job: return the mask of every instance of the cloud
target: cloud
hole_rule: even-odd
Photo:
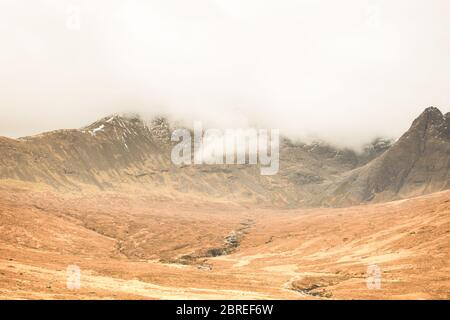
[[[0,83],[0,135],[21,136],[59,128],[79,127],[108,114],[118,112],[136,112],[148,117],[162,113],[186,122],[201,120],[213,126],[224,127],[242,127],[253,125],[280,129],[282,134],[304,140],[320,138],[342,146],[356,147],[378,135],[398,137],[425,107],[435,105],[448,112],[450,103],[450,40],[447,33],[450,27],[450,3],[445,0],[423,1],[313,0],[194,0],[190,1],[174,0],[69,0],[4,0],[6,4],[0,13],[1,64]]]

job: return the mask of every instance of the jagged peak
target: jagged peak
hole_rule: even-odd
[[[439,108],[432,106],[431,106],[427,108],[422,112],[425,113],[430,113],[442,116],[442,112],[439,109]]]
[[[120,114],[113,114],[103,118],[96,122],[97,123],[115,123],[132,124],[136,125],[137,124],[143,125],[145,124],[143,120],[139,114],[131,113],[124,113]]]
[[[88,128],[100,124],[115,124],[119,123],[122,124],[127,124],[153,127],[157,126],[167,128],[171,126],[167,118],[163,116],[156,116],[149,120],[145,119],[140,115],[136,113],[115,113],[102,118],[84,128]]]
[[[108,116],[104,117],[97,121],[87,126],[80,129],[82,133],[88,133],[95,137],[99,134],[101,135],[105,134],[109,136],[113,136],[119,138],[124,136],[122,135],[138,135],[144,131],[142,130],[148,130],[146,124],[138,114],[129,113],[123,114],[112,114]]]
[[[168,119],[162,116],[158,116],[153,118],[150,122],[149,128],[152,135],[155,138],[162,142],[166,142],[170,141],[171,133],[171,127],[169,122]]]
[[[418,128],[424,128],[426,129],[430,127],[434,127],[442,125],[445,121],[445,117],[439,109],[435,107],[428,107],[415,119],[412,126],[410,130],[414,130]]]
[[[380,151],[384,151],[390,148],[394,142],[394,140],[390,138],[378,137],[374,139],[369,143],[365,144],[363,147],[364,151],[369,152],[375,151],[379,152]]]
[[[427,108],[426,108],[418,118],[419,119],[424,118],[428,120],[429,121],[441,121],[444,119],[444,115],[443,114],[438,108],[432,106]]]
[[[97,136],[97,134],[105,134],[115,136],[119,135],[120,136],[131,134],[132,135],[141,135],[150,136],[157,141],[166,143],[170,141],[171,133],[171,127],[168,119],[162,116],[158,116],[154,117],[150,120],[144,120],[139,114],[131,113],[123,113],[121,114],[112,114],[101,119],[85,127],[80,129],[84,133],[88,133],[93,136]]]
[[[416,139],[450,139],[450,133],[448,123],[447,115],[444,115],[438,108],[434,107],[427,108],[415,119],[410,128],[397,142],[396,145],[400,143],[407,142],[418,143]]]

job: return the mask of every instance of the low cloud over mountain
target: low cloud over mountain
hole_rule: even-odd
[[[294,206],[338,206],[365,202],[397,199],[449,189],[450,147],[449,114],[444,115],[436,108],[431,107],[425,110],[413,123],[410,129],[393,145],[391,141],[379,139],[366,146],[363,152],[357,153],[349,149],[339,149],[322,142],[308,143],[294,142],[284,137],[281,142],[279,172],[273,176],[261,176],[257,165],[174,165],[171,159],[171,133],[175,126],[164,118],[156,118],[147,123],[137,116],[109,116],[81,129],[61,130],[19,139],[0,138],[0,178],[43,184],[62,190],[81,191],[87,188],[102,190],[123,190],[134,189],[140,192],[174,197],[183,196],[213,199],[226,199],[238,202],[255,202]]]
[[[280,129],[284,135],[304,141],[325,140],[336,146],[358,148],[379,136],[397,138],[406,130],[416,114],[429,105],[450,106],[449,19],[450,3],[446,0],[436,0],[432,4],[419,0],[378,1],[362,0],[330,1],[288,0],[284,1],[228,0],[196,0],[187,2],[182,0],[90,1],[7,0],[1,11],[2,71],[0,75],[0,135],[18,137],[55,129],[79,127],[110,113],[121,112],[136,112],[149,119],[160,113],[185,121],[202,120],[213,126],[238,127],[253,125]]]

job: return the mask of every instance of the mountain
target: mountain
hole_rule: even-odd
[[[139,175],[139,171],[153,167],[160,168],[164,165],[158,160],[157,155],[164,150],[158,140],[163,128],[158,128],[158,122],[151,128],[147,127],[138,117],[128,117],[110,116],[79,130],[60,130],[15,140],[6,138],[0,139],[0,151],[2,155],[0,161],[0,178],[14,179],[26,181],[43,183],[58,188],[65,187],[69,188],[80,189],[80,184],[94,185],[102,190],[112,186],[114,182],[125,181],[126,175]]]
[[[34,185],[43,185],[65,192],[92,190],[136,192],[170,198],[185,197],[204,200],[245,202],[287,206],[338,206],[364,202],[394,199],[432,192],[449,188],[449,113],[445,117],[437,108],[429,108],[415,121],[410,130],[394,144],[390,140],[376,139],[360,152],[344,149],[339,149],[322,142],[306,144],[283,138],[280,147],[280,170],[275,176],[261,176],[258,166],[238,165],[189,165],[177,166],[172,163],[170,156],[173,144],[170,140],[171,132],[177,127],[164,118],[157,117],[148,122],[135,115],[111,115],[81,129],[59,130],[19,139],[0,138],[0,180],[22,181]]]
[[[450,188],[450,113],[443,115],[439,109],[431,107],[425,110],[413,123],[409,130],[391,147],[383,154],[369,163],[346,174],[337,182],[331,186],[330,190],[322,200],[325,204],[341,205],[371,201],[380,201],[405,198],[429,193]]]

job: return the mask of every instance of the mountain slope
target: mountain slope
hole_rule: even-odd
[[[142,168],[147,168],[152,166],[160,167],[161,165],[156,156],[163,149],[147,126],[137,118],[109,117],[80,130],[60,130],[15,140],[4,138],[0,141],[0,178],[5,178],[44,183],[56,187],[66,187],[79,188],[78,183],[92,184],[103,190],[111,185],[115,180],[119,181],[126,176],[125,168],[137,172]]]
[[[103,190],[111,190],[136,188],[148,193],[161,193],[167,196],[185,195],[206,198],[234,200],[241,202],[265,202],[290,206],[303,205],[311,201],[323,183],[330,183],[340,174],[363,164],[385,150],[389,144],[379,148],[380,142],[376,140],[361,156],[350,150],[339,150],[322,143],[307,144],[295,143],[283,138],[280,154],[281,164],[279,175],[271,176],[261,176],[258,166],[238,165],[218,165],[176,166],[172,164],[170,157],[172,143],[170,137],[172,128],[167,120],[158,117],[148,123],[136,116],[124,116],[114,115],[100,120],[79,130],[60,130],[18,139],[0,138],[0,179],[9,179],[44,184],[63,191],[81,190],[92,187]]]
[[[170,137],[173,127],[165,118],[156,118],[148,122],[134,115],[106,117],[84,128],[71,130],[60,130],[18,139],[0,138],[0,180],[15,180],[43,184],[62,191],[80,191],[93,188],[103,190],[134,192],[161,195],[165,197],[189,197],[204,200],[223,200],[293,206],[337,206],[374,200],[378,201],[394,199],[433,192],[449,188],[449,114],[443,116],[437,108],[429,108],[414,123],[410,130],[391,147],[391,141],[379,139],[370,144],[360,153],[350,150],[338,149],[321,142],[306,144],[282,139],[280,149],[280,170],[275,176],[261,176],[258,166],[240,165],[205,165],[177,166],[172,163],[170,156],[172,144]]]
[[[245,207],[222,204],[158,201],[138,195],[95,192],[85,195],[67,195],[6,189],[0,188],[0,298],[5,299],[187,299],[317,299],[324,298],[347,299],[449,299],[450,241],[450,190],[403,201],[333,209],[325,208],[281,210],[274,208]],[[67,285],[67,266],[77,264],[81,272],[81,290],[68,290]],[[375,290],[368,288],[366,278],[372,275],[368,266],[379,266],[382,288]],[[236,239],[231,250],[224,252],[232,236]]]
[[[330,187],[331,191],[321,200],[332,204],[344,204],[357,203],[374,200],[379,201],[402,198],[429,193],[450,188],[450,113],[443,115],[437,108],[431,107],[425,110],[413,123],[411,127],[389,150],[379,157],[366,165],[347,174],[339,181]]]

